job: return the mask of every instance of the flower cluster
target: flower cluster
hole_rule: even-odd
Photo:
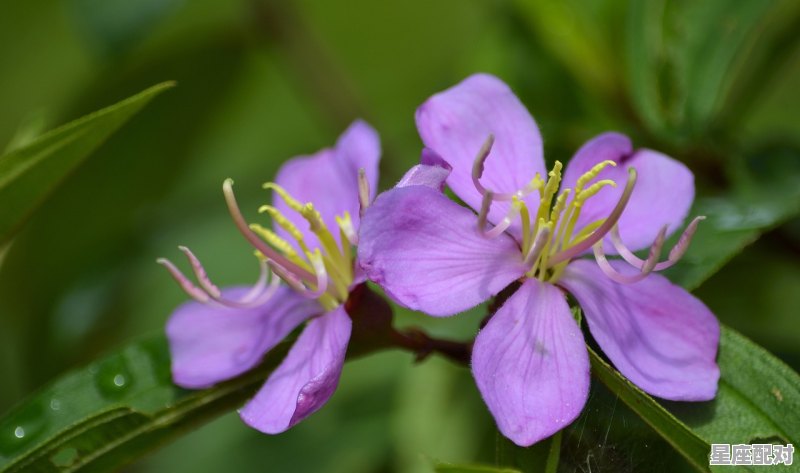
[[[501,432],[519,445],[530,445],[562,429],[579,415],[588,398],[590,365],[581,324],[569,307],[568,293],[579,303],[593,338],[621,373],[648,393],[665,399],[691,401],[713,399],[720,373],[715,361],[719,337],[719,321],[698,299],[654,272],[669,268],[683,256],[702,217],[692,219],[664,259],[665,240],[682,226],[694,198],[693,175],[683,164],[654,150],[634,149],[627,136],[605,132],[586,143],[564,167],[558,160],[547,172],[537,124],[507,85],[493,76],[478,74],[432,97],[416,111],[417,126],[425,146],[421,160],[394,188],[373,199],[379,155],[378,136],[366,125],[357,121],[340,139],[335,148],[289,161],[266,187],[274,192],[274,204],[260,209],[272,218],[273,228],[245,224],[227,180],[223,189],[236,225],[254,247],[263,275],[254,288],[216,289],[194,255],[184,248],[199,284],[190,283],[170,262],[163,261],[194,301],[176,310],[168,325],[175,382],[185,387],[202,388],[247,371],[295,327],[309,321],[288,356],[240,413],[247,424],[268,433],[282,432],[321,407],[333,393],[341,372],[352,323],[343,305],[354,285],[368,279],[379,285],[398,304],[438,317],[454,315],[478,305],[510,287],[514,289],[474,339],[471,368],[478,387]],[[450,200],[442,191],[448,186],[468,207]]]

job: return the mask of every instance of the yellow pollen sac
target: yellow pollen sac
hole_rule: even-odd
[[[556,202],[551,212],[550,216],[550,220],[554,225],[557,224],[566,205],[566,201],[568,197],[571,192],[571,189],[566,189],[557,197]]]
[[[342,216],[335,216],[336,222],[340,229],[342,234],[345,238],[342,239],[343,245],[345,240],[354,243],[357,237],[357,235],[349,212],[345,211]]]
[[[310,202],[303,204],[278,184],[267,182],[263,187],[274,191],[286,204],[290,209],[298,213],[308,224],[311,230],[318,238],[321,248],[310,249],[304,240],[303,232],[274,206],[264,205],[259,208],[259,212],[268,214],[274,223],[291,235],[297,242],[302,251],[299,255],[290,244],[272,231],[258,225],[250,225],[251,229],[271,246],[283,253],[295,263],[317,275],[318,285],[324,280],[325,284],[314,289],[322,294],[313,294],[327,309],[345,301],[348,296],[349,287],[353,280],[353,255],[350,245],[357,238],[351,216],[346,212],[341,216],[336,216],[336,221],[339,228],[342,242],[341,247],[327,227],[321,215]]]
[[[294,263],[310,271],[313,268],[304,260],[303,260],[289,243],[269,229],[257,224],[252,224],[248,227],[255,233],[263,239],[271,246],[285,255]]]
[[[601,171],[608,166],[616,167],[616,162],[611,160],[607,160],[599,163],[594,166],[588,171],[581,176],[578,180],[576,184],[576,194],[580,192],[587,183],[598,176]]]
[[[579,207],[587,200],[597,194],[602,188],[607,186],[616,187],[617,185],[614,181],[605,179],[597,182],[593,184],[587,188],[577,193],[574,205]]]
[[[272,219],[276,223],[294,238],[303,248],[305,245],[302,233],[296,226],[275,207],[268,205],[263,205],[257,210],[261,213],[267,213]]]
[[[602,226],[606,219],[602,219],[587,226],[575,233],[575,228],[578,222],[583,204],[589,199],[596,195],[605,187],[616,187],[616,183],[608,178],[592,183],[605,168],[618,165],[610,159],[595,165],[578,179],[574,189],[565,189],[554,199],[562,179],[562,165],[560,161],[555,162],[545,181],[537,174],[529,186],[539,188],[540,204],[532,223],[523,203],[520,210],[523,234],[522,248],[527,264],[532,264],[526,276],[538,278],[544,282],[558,279],[566,264],[559,261],[555,266],[549,263],[552,258],[589,237]],[[534,235],[548,235],[541,245],[534,248]]]
[[[297,212],[301,212],[303,206],[300,202],[295,199],[283,188],[277,184],[272,182],[266,182],[262,187],[267,190],[272,190],[278,194],[291,209]]]
[[[265,241],[278,250],[287,255],[298,255],[287,241],[280,237],[272,231],[258,224],[252,224],[248,227],[265,240]]]

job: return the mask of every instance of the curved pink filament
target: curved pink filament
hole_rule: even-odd
[[[694,218],[684,231],[678,241],[670,251],[667,260],[659,263],[654,267],[654,271],[660,271],[668,268],[674,265],[684,256],[697,229],[700,221],[704,220],[706,216],[699,216]],[[641,269],[645,261],[640,258],[627,248],[621,238],[618,227],[615,224],[610,233],[611,240],[614,247],[623,259],[633,266]]]
[[[278,289],[279,279],[274,277],[268,287],[266,283],[268,274],[266,263],[261,261],[261,272],[259,278],[247,294],[237,301],[224,297],[217,287],[210,280],[201,262],[187,247],[178,247],[188,258],[198,281],[201,287],[199,288],[189,281],[177,267],[168,260],[162,258],[156,261],[165,266],[187,294],[199,302],[206,304],[216,304],[231,308],[248,308],[262,305],[270,299]]]
[[[364,168],[359,168],[358,173],[358,186],[359,208],[359,216],[363,217],[364,213],[371,203],[370,200],[370,187],[369,182],[366,176]]]
[[[524,261],[524,265],[529,266],[539,258],[547,243],[551,232],[549,228],[545,226],[540,230],[536,236],[529,252]]]
[[[197,257],[186,246],[178,246],[179,250],[183,252],[189,261],[199,285],[213,298],[221,297],[221,292],[216,285],[211,282],[203,266]]]
[[[327,281],[328,283],[327,273],[323,272],[322,276],[319,281],[319,284],[316,290],[312,291],[304,285],[303,281],[299,280],[294,274],[288,271],[273,260],[267,260],[270,269],[295,291],[304,297],[314,299],[321,297],[327,289]]]
[[[516,206],[512,205],[504,218],[499,223],[489,230],[483,233],[485,237],[490,238],[494,238],[498,236],[504,232],[510,227],[512,222],[514,218],[519,212],[519,210]]]
[[[606,276],[615,281],[620,283],[629,284],[637,282],[642,280],[653,271],[659,258],[665,239],[667,228],[665,225],[657,236],[655,241],[651,247],[647,260],[644,261],[639,273],[631,276],[623,275],[611,266],[607,259],[603,249],[603,242],[599,241],[593,247],[594,256],[599,266]]]
[[[164,258],[160,258],[155,261],[164,266],[184,291],[188,295],[199,302],[206,303],[210,301],[210,296],[203,290],[194,285],[189,279],[185,277],[181,271],[170,261]]]
[[[292,262],[282,255],[277,252],[264,242],[254,233],[250,230],[249,226],[242,215],[237,204],[232,188],[233,181],[230,179],[225,179],[223,186],[223,191],[228,208],[236,226],[249,243],[262,253],[266,258],[274,261],[288,271],[294,274],[297,279],[313,284],[315,281],[315,276],[303,268]]]
[[[491,194],[493,201],[511,201],[515,197],[516,193],[498,193],[488,190],[481,184],[480,179],[483,175],[485,163],[491,151],[494,141],[494,135],[490,134],[479,151],[473,163],[472,174],[472,178],[473,184],[477,191],[483,196]]]
[[[628,169],[629,176],[628,180],[621,196],[611,213],[601,226],[599,227],[586,238],[572,246],[565,249],[554,255],[549,259],[547,264],[548,268],[552,267],[560,263],[568,260],[582,253],[599,241],[609,232],[618,221],[628,202],[632,193],[636,182],[637,176],[636,170],[632,167]]]
[[[486,192],[483,196],[481,207],[480,211],[478,215],[478,230],[482,232],[485,231],[488,215],[493,198],[493,192]]]

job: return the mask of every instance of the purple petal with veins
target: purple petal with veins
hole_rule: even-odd
[[[589,359],[580,328],[571,313],[563,293],[552,285],[529,279],[505,303],[478,334],[473,348],[472,369],[478,387],[502,434],[521,446],[528,446],[553,434],[571,423],[581,412],[588,396],[589,382]]]
[[[295,328],[310,317],[323,311],[318,303],[304,298],[286,287],[281,287],[272,298],[259,307],[244,309],[211,306],[194,301],[183,304],[174,311],[167,324],[166,330],[171,355],[173,380],[180,386],[188,388],[204,388],[246,372],[257,364],[265,354],[284,338]],[[225,297],[236,299],[246,294],[250,288],[229,288],[221,291]]]
[[[427,186],[418,185],[393,189],[380,195],[365,214],[361,229],[358,260],[369,279],[381,285],[401,305],[436,316],[448,316],[468,309],[484,301],[524,274],[523,258],[515,240],[504,233],[493,239],[487,239],[477,230],[475,214],[450,200],[440,192]]]
[[[332,229],[338,228],[334,217],[347,211],[351,216],[354,228],[358,230],[360,205],[358,173],[360,169],[364,169],[372,199],[377,188],[378,168],[380,157],[380,143],[377,133],[369,125],[362,121],[356,121],[342,134],[334,148],[324,149],[313,155],[295,157],[283,164],[276,175],[275,182],[282,187],[301,203],[312,202],[320,213],[326,225]],[[310,248],[320,247],[318,239],[311,231],[307,222],[297,212],[291,211],[279,196],[273,194],[273,205],[303,232],[305,240]],[[290,242],[295,241],[281,228],[274,228],[275,232]],[[333,236],[339,241],[339,232],[335,231]]]
[[[456,85],[429,98],[416,112],[417,127],[425,146],[433,150],[454,168],[447,183],[456,195],[478,212],[483,198],[473,185],[472,168],[476,157],[489,135],[494,135],[494,144],[487,160],[481,182],[486,188],[495,192],[513,193],[526,187],[536,173],[545,174],[541,136],[534,120],[510,88],[496,77],[486,74],[475,74]],[[496,224],[500,222],[509,210],[508,202],[495,202],[489,214],[489,221]],[[538,205],[538,195],[532,194],[525,199],[533,209]],[[518,222],[512,228],[512,234],[519,236]]]
[[[594,262],[585,260],[571,262],[559,283],[573,294],[582,307],[591,332],[604,352],[622,374],[648,393],[665,399],[698,401],[712,399],[716,394],[719,369],[715,361],[720,333],[719,322],[704,304],[682,288],[673,284],[661,275],[651,274],[642,281],[632,284],[619,284],[606,277]],[[620,261],[611,261],[614,268],[622,274],[631,275],[637,271]]]
[[[339,381],[352,328],[351,318],[341,306],[309,322],[304,330],[286,357],[269,378],[253,399],[248,402],[240,412],[240,416],[248,425],[265,433],[277,434],[288,429],[323,406],[333,394]]]

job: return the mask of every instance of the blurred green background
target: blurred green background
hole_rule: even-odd
[[[540,124],[548,160],[566,160],[587,139],[610,128],[630,134],[636,144],[662,150],[687,163],[697,174],[698,194],[711,197],[735,190],[743,202],[775,199],[786,216],[696,291],[723,322],[743,332],[794,367],[800,369],[800,227],[796,202],[768,183],[777,174],[800,188],[800,4],[795,1],[514,1],[408,0],[404,1],[248,0],[1,0],[0,5],[0,146],[20,141],[165,80],[178,80],[178,87],[159,96],[62,184],[0,257],[0,413],[55,376],[136,337],[162,329],[169,312],[185,297],[154,258],[178,258],[176,244],[191,246],[219,284],[247,283],[258,273],[248,247],[230,224],[220,190],[223,178],[234,177],[241,206],[250,214],[270,197],[259,188],[285,159],[330,145],[353,118],[363,117],[379,130],[383,141],[382,187],[390,187],[417,158],[421,147],[413,122],[414,109],[429,96],[480,70],[497,74],[515,89]],[[348,363],[337,393],[327,407],[285,435],[270,438],[247,429],[233,412],[128,468],[135,472],[296,471],[333,472],[430,471],[430,460],[493,462],[495,431],[467,370],[434,357],[415,367],[410,354],[390,352]],[[687,466],[607,392],[595,386],[591,406],[567,433],[565,471],[660,471],[679,471]],[[478,309],[467,316],[439,322],[410,312],[400,314],[402,324],[422,325],[442,337],[469,338],[483,315]]]

